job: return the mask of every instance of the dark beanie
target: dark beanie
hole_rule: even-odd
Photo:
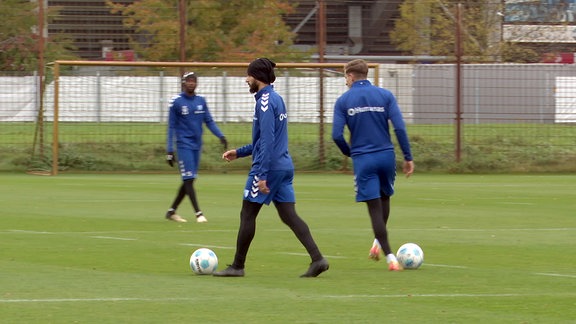
[[[275,78],[274,68],[276,65],[274,62],[266,58],[258,58],[250,63],[247,70],[247,75],[251,76],[258,80],[267,84],[271,84],[275,81],[276,77]]]

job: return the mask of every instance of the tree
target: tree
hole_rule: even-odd
[[[36,70],[40,54],[38,24],[37,3],[29,1],[15,0],[4,0],[0,2],[0,15],[3,21],[0,25],[0,71],[29,71]],[[58,58],[63,59],[70,59],[75,57],[71,53],[72,45],[71,41],[59,35],[52,35],[45,42],[44,56],[47,62]]]
[[[31,29],[36,25],[35,15],[31,15],[35,5],[30,2],[26,2],[14,0],[5,0],[0,2],[0,14],[3,18],[3,22],[0,25],[0,70],[9,71],[17,71],[24,70],[36,62],[36,38]]]
[[[456,33],[456,3],[462,3],[462,24],[461,28],[463,56],[470,62],[476,62],[507,61],[514,60],[514,53],[527,54],[513,44],[501,42],[502,2],[498,0],[483,1],[471,0],[458,1],[454,0],[407,0],[400,6],[400,19],[396,21],[394,29],[390,35],[392,42],[401,50],[414,55],[453,56],[455,52]]]
[[[186,1],[186,10],[187,22],[185,40],[186,59],[190,61],[243,61],[260,56],[264,56],[277,60],[297,60],[303,58],[304,54],[290,49],[295,36],[281,18],[283,14],[291,13],[294,9],[289,1],[281,0],[264,1],[248,0],[197,0],[195,1]],[[135,29],[134,46],[139,56],[146,60],[155,61],[179,61],[179,15],[175,0],[141,0],[129,5],[107,2],[113,13],[120,13],[125,16],[124,26]]]

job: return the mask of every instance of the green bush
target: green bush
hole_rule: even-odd
[[[549,124],[499,125],[465,125],[460,150],[460,161],[457,161],[455,139],[452,125],[409,125],[409,134],[417,172],[484,173],[523,172],[576,172],[576,146],[574,140],[576,136],[576,126]],[[58,165],[60,171],[77,172],[176,172],[165,163],[165,124],[88,124],[61,124],[58,151]],[[315,124],[290,124],[290,151],[297,171],[324,172],[353,170],[351,159],[344,157],[330,137],[331,125],[325,125],[322,146],[320,140],[319,126]],[[28,136],[34,129],[32,124],[22,125],[5,124],[0,130],[0,171],[50,171],[52,167],[52,147],[49,137],[45,138],[43,145],[21,144],[11,144]],[[216,137],[206,130],[199,172],[246,172],[250,167],[250,157],[227,163],[221,159],[223,148]],[[231,149],[251,142],[251,126],[247,123],[228,123],[219,126],[227,136]],[[397,146],[397,162],[401,163],[402,155]]]

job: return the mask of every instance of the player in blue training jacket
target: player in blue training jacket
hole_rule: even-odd
[[[403,153],[403,171],[408,178],[415,170],[405,125],[401,112],[394,96],[390,91],[373,85],[367,80],[368,66],[364,60],[356,59],[345,64],[344,73],[349,90],[336,100],[334,110],[332,138],[343,154],[352,158],[357,202],[366,202],[375,238],[369,257],[377,261],[380,257],[380,249],[382,249],[389,265],[389,271],[398,271],[402,269],[391,249],[386,227],[390,211],[390,197],[394,192],[394,184],[396,173],[396,164],[394,148],[390,135],[389,122],[393,125],[397,140]],[[343,134],[346,125],[350,132],[350,146],[346,141]]]
[[[307,271],[300,277],[315,277],[329,268],[328,261],[324,259],[311,234],[308,226],[297,214],[295,208],[295,195],[293,187],[294,166],[288,151],[288,120],[287,111],[283,100],[280,95],[275,92],[272,84],[276,79],[274,71],[275,63],[265,58],[260,58],[251,62],[247,70],[246,82],[249,86],[250,92],[255,94],[256,103],[254,111],[252,131],[252,143],[234,150],[227,151],[223,155],[223,159],[230,161],[241,157],[252,156],[252,166],[245,186],[234,260],[230,266],[219,272],[215,272],[213,276],[228,277],[243,277],[246,258],[250,245],[255,235],[257,216],[263,204],[267,205],[273,202],[282,221],[291,229],[310,255],[312,261]]]
[[[169,109],[166,152],[167,150],[166,161],[173,168],[175,158],[173,146],[175,139],[176,145],[179,170],[183,181],[175,198],[165,217],[176,222],[185,222],[187,221],[176,213],[177,208],[187,194],[196,213],[196,221],[200,223],[208,222],[199,206],[194,187],[194,182],[197,176],[201,153],[202,145],[203,124],[205,124],[212,133],[219,138],[226,151],[227,149],[227,140],[216,124],[211,115],[204,97],[196,95],[197,77],[193,71],[183,74],[182,81],[183,92],[172,99]]]

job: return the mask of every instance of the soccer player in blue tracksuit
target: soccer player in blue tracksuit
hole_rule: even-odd
[[[194,187],[194,182],[197,176],[201,153],[202,145],[203,124],[205,124],[212,133],[219,138],[226,151],[227,149],[227,140],[216,124],[211,115],[204,97],[196,95],[197,77],[192,71],[183,75],[182,80],[183,92],[171,100],[169,109],[166,152],[167,150],[166,160],[169,165],[173,167],[175,159],[173,145],[176,140],[178,165],[182,179],[182,183],[175,199],[166,214],[165,218],[178,222],[185,222],[187,221],[176,213],[176,209],[187,194],[196,213],[196,222],[208,222],[199,206]]]
[[[295,195],[293,187],[294,166],[288,151],[288,116],[284,102],[280,95],[275,92],[272,84],[275,80],[274,68],[276,64],[268,59],[260,57],[249,64],[246,81],[250,88],[250,92],[255,94],[256,103],[254,111],[252,131],[252,143],[234,150],[227,151],[223,155],[223,159],[230,161],[241,157],[252,156],[252,166],[245,186],[234,260],[229,267],[219,272],[215,272],[213,276],[230,277],[243,277],[247,252],[255,235],[256,225],[256,218],[263,204],[267,205],[273,202],[282,221],[291,229],[310,255],[312,261],[307,272],[300,277],[315,277],[329,268],[328,262],[324,259],[311,234],[308,226],[297,214],[295,208]]]
[[[396,164],[394,148],[389,131],[389,121],[393,125],[396,137],[403,154],[403,171],[408,178],[415,170],[405,125],[401,112],[394,96],[390,91],[373,85],[367,80],[368,66],[364,60],[359,59],[348,62],[345,66],[344,71],[347,85],[350,89],[336,100],[334,110],[332,138],[343,154],[352,158],[353,163],[357,202],[366,202],[375,238],[374,242],[369,254],[370,259],[379,260],[381,248],[384,252],[391,271],[398,271],[402,269],[391,249],[386,227],[390,211],[390,197],[394,192],[394,184],[396,173]],[[350,132],[350,146],[346,141],[343,134],[346,125]]]

